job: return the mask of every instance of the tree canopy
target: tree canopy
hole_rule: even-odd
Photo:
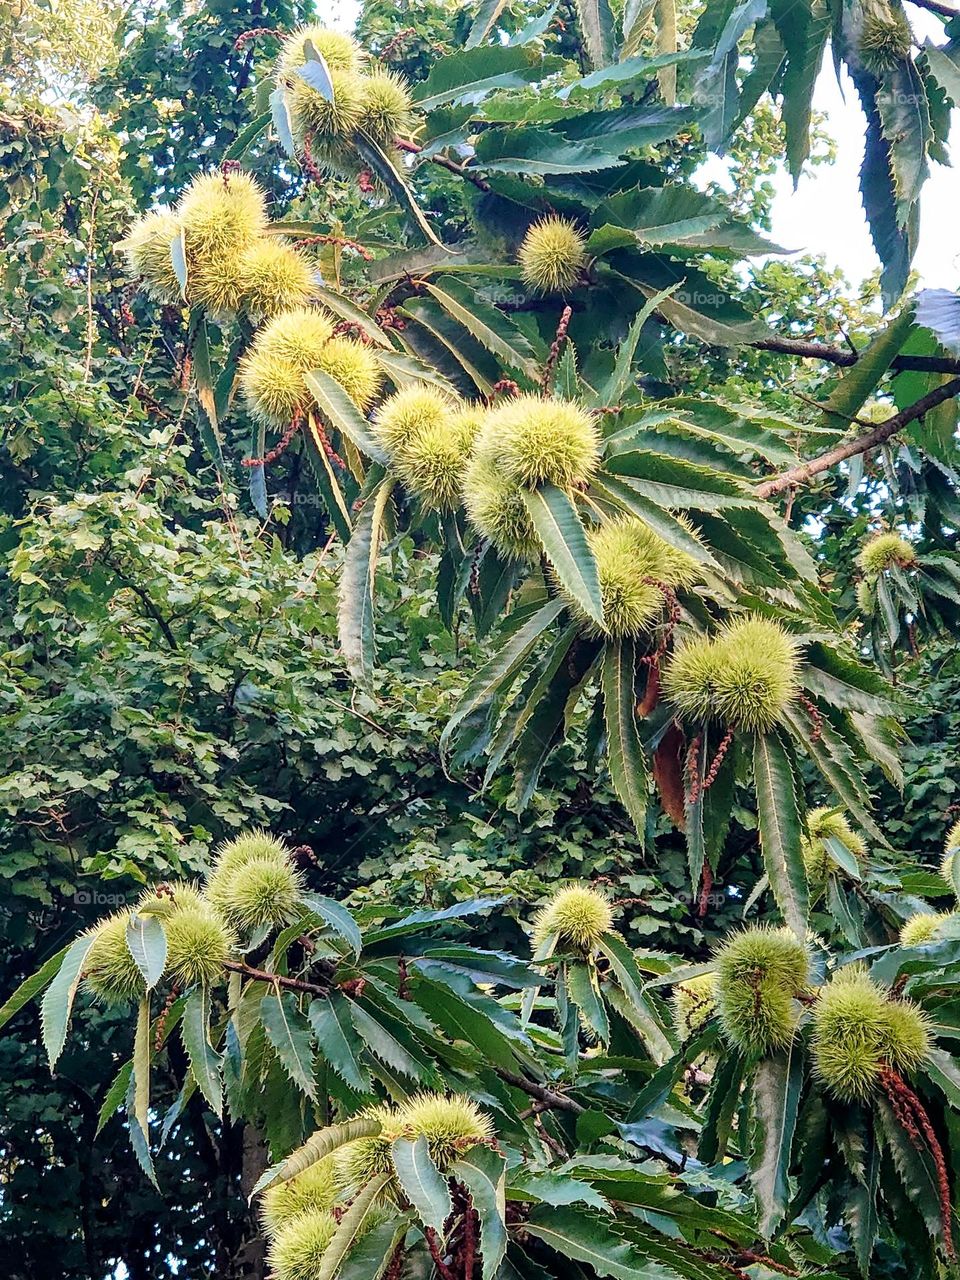
[[[0,208],[8,249],[0,330],[3,600],[0,811],[5,1003],[0,1010],[2,1218],[20,1276],[41,1274],[54,1254],[65,1277],[268,1276],[281,1280],[532,1280],[536,1277],[943,1276],[955,1267],[960,1071],[950,1050],[960,1024],[958,736],[960,302],[946,289],[918,290],[911,274],[928,165],[947,163],[951,108],[960,105],[960,18],[934,0],[757,0],[363,5],[352,30],[300,4],[159,1],[127,8],[23,3],[0,14]],[[770,240],[771,174],[831,163],[834,145],[813,101],[824,58],[832,59],[863,107],[862,205],[880,269],[855,295],[839,274]],[[708,154],[727,157],[729,190],[703,181]],[[943,30],[920,42],[917,17]]]

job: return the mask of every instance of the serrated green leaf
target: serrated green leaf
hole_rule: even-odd
[[[284,1159],[267,1170],[260,1178],[251,1192],[251,1199],[270,1187],[293,1178],[317,1162],[357,1139],[377,1136],[382,1129],[379,1120],[366,1117],[361,1117],[323,1128],[316,1132],[300,1147]]]
[[[355,1241],[360,1235],[364,1223],[370,1214],[375,1211],[381,1192],[390,1180],[391,1175],[387,1173],[376,1177],[357,1193],[340,1218],[335,1232],[323,1253],[321,1263],[316,1272],[316,1280],[332,1280]]]
[[[391,1146],[391,1155],[401,1187],[416,1211],[422,1223],[442,1236],[444,1224],[453,1211],[448,1181],[442,1176],[431,1158],[426,1138],[422,1134],[414,1141],[399,1139]]]
[[[98,1114],[98,1122],[94,1137],[99,1136],[106,1124],[123,1103],[128,1090],[133,1069],[133,1060],[131,1059],[121,1066],[107,1092]]]
[[[71,1015],[73,1002],[80,982],[84,964],[94,941],[93,933],[84,933],[67,948],[55,975],[46,987],[41,1006],[42,1039],[52,1073],[63,1049]]]
[[[601,627],[603,623],[603,610],[598,571],[583,525],[572,499],[562,490],[551,484],[537,488],[521,490],[523,501],[546,553],[561,583],[589,617]]]
[[[604,645],[601,672],[609,769],[614,786],[641,838],[644,834],[648,799],[648,772],[636,718],[637,698],[636,684],[637,648],[634,638],[626,637],[619,640],[608,640]]]
[[[763,861],[775,899],[789,927],[801,938],[805,937],[807,924],[807,884],[800,848],[801,830],[794,773],[788,753],[778,732],[774,730],[757,735],[754,742],[754,775],[758,808],[758,820]]]
[[[368,457],[384,466],[388,465],[390,458],[377,442],[366,419],[362,416],[340,383],[321,369],[304,374],[305,382],[317,401],[321,415],[328,425],[338,430],[355,444],[358,449]]]
[[[913,326],[913,310],[907,306],[875,336],[856,361],[834,384],[824,406],[823,425],[844,432],[849,431],[851,418],[855,416],[879,385],[892,362],[903,346]]]
[[[753,1188],[760,1207],[759,1229],[764,1238],[772,1237],[785,1217],[791,1196],[790,1163],[803,1079],[803,1059],[799,1045],[794,1040],[788,1048],[761,1061],[754,1075],[751,1092],[753,1127],[751,1147],[751,1175]]]
[[[165,970],[167,951],[167,938],[160,920],[154,915],[142,915],[134,911],[130,916],[126,929],[126,940],[128,948],[138,968],[143,976],[148,992],[156,985]]]
[[[350,912],[338,902],[322,895],[311,893],[303,894],[301,900],[304,907],[322,920],[334,935],[344,941],[355,956],[359,956],[363,946],[363,938],[359,927]]]
[[[47,960],[39,970],[24,980],[17,988],[0,1009],[0,1027],[2,1027],[31,1001],[39,996],[57,975],[70,948],[69,944]]]
[[[505,1217],[505,1181],[506,1161],[503,1155],[489,1147],[475,1146],[465,1153],[452,1167],[452,1175],[467,1187],[480,1222],[480,1246],[482,1258],[481,1280],[494,1280],[506,1252],[507,1236]]]
[[[210,1043],[209,1020],[209,993],[203,988],[198,988],[188,995],[184,1008],[181,1031],[192,1074],[202,1094],[217,1116],[222,1115],[223,1093],[221,1078],[222,1059]]]
[[[375,659],[374,610],[373,597],[376,569],[385,514],[393,490],[394,480],[386,476],[367,497],[359,514],[355,520],[353,533],[347,547],[340,584],[338,607],[338,633],[345,661],[353,678],[364,687],[369,687],[372,682]]]
[[[358,130],[354,136],[354,142],[360,155],[386,187],[404,212],[410,225],[418,230],[427,243],[442,247],[442,243],[433,230],[401,172],[377,141],[362,130]]]
[[[287,992],[281,995],[268,995],[263,997],[260,1007],[262,1021],[268,1040],[276,1052],[280,1063],[289,1079],[309,1097],[313,1099],[317,1093],[313,1070],[313,1045],[309,1028],[292,993]]]
[[[642,1254],[618,1235],[608,1217],[592,1211],[572,1206],[543,1206],[534,1207],[526,1226],[527,1231],[563,1257],[585,1264],[600,1277],[612,1277],[619,1280],[675,1280],[675,1274],[654,1264],[648,1265]]]
[[[485,303],[465,286],[453,280],[443,289],[425,280],[424,287],[442,309],[461,325],[488,350],[513,369],[518,370],[535,382],[538,377],[538,367],[529,341],[504,313]]]
[[[315,999],[310,1004],[307,1015],[315,1033],[320,1054],[350,1087],[363,1094],[371,1094],[371,1082],[369,1072],[361,1059],[363,1045],[353,1025],[347,1000],[340,992],[332,992],[329,996]]]

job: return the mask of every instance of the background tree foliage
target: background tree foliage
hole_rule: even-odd
[[[639,835],[616,796],[586,715],[542,767],[530,804],[521,809],[505,775],[480,792],[483,769],[443,771],[438,738],[474,671],[497,649],[461,615],[451,632],[431,601],[441,556],[416,521],[391,543],[376,577],[378,676],[374,694],[354,687],[337,648],[337,592],[344,552],[301,452],[292,450],[269,469],[269,511],[257,513],[245,489],[249,428],[238,411],[220,422],[225,461],[211,462],[209,422],[190,385],[187,314],[135,295],[116,245],[140,209],[175,199],[198,170],[222,159],[260,110],[276,41],[234,42],[251,27],[289,30],[308,15],[299,5],[142,4],[116,15],[100,6],[5,5],[0,16],[2,214],[7,251],[0,335],[3,593],[0,814],[5,993],[112,905],[133,902],[143,884],[202,873],[217,841],[260,823],[298,847],[310,892],[349,900],[374,931],[381,906],[443,908],[481,894],[511,897],[469,937],[482,948],[522,949],[525,909],[561,878],[597,879],[621,902],[616,924],[632,947],[697,962],[737,923],[762,870],[751,789],[741,776],[712,893],[690,885],[686,840],[654,803]],[[159,1192],[144,1178],[120,1118],[101,1117],[105,1086],[130,1055],[130,1018],[84,1003],[52,1079],[30,1016],[21,1013],[0,1042],[2,1218],[16,1275],[40,1275],[53,1256],[64,1276],[211,1274],[263,1274],[262,1245],[246,1195],[269,1159],[285,1154],[313,1127],[294,1091],[274,1078],[266,1114],[241,1104],[217,1122],[195,1094],[175,1115],[172,1140],[154,1154]],[[956,533],[954,418],[945,406],[844,470],[824,470],[787,505],[844,620],[859,619],[854,558],[866,531],[888,524],[909,534],[928,563],[922,602],[899,599],[864,620],[863,655],[897,678],[906,733],[902,794],[875,763],[865,766],[876,820],[890,844],[870,879],[817,906],[810,924],[835,946],[886,942],[918,902],[946,903],[946,885],[933,875],[954,800],[957,674],[951,639],[957,588],[935,557],[952,556]],[[626,140],[634,184],[684,183],[709,146],[730,145],[737,190],[722,212],[765,228],[769,197],[762,178],[784,153],[797,174],[811,144],[801,73],[820,56],[831,26],[842,53],[856,6],[754,6],[679,6],[680,46],[712,51],[647,78],[620,104],[656,113],[678,80],[682,128]],[[738,307],[665,330],[647,319],[632,370],[637,397],[703,392],[816,427],[836,371],[788,351],[797,340],[863,349],[883,327],[875,282],[855,298],[822,264],[774,258],[754,266],[694,249],[705,295],[738,298]],[[463,5],[365,5],[357,33],[374,54],[422,85],[442,57],[502,44],[540,22],[543,58],[568,59],[583,77],[615,56],[669,55],[669,6],[559,5]],[[905,286],[924,154],[938,158],[954,71],[952,45],[878,76],[854,66],[869,119],[865,192],[889,301]],[[437,236],[451,244],[482,233],[495,260],[546,203],[574,215],[602,200],[611,169],[585,175],[520,180],[507,170],[485,191],[428,162],[416,170],[416,196]],[[273,213],[359,240],[381,261],[413,242],[397,200],[366,199],[351,181],[316,186],[269,138],[243,156],[275,200]],[[388,286],[407,324],[401,341],[463,385],[463,365],[425,337],[438,309],[334,242],[315,251],[325,279],[374,310]],[[693,1148],[650,1060],[639,1065],[627,1025],[610,1009],[626,1093],[644,1097],[632,1138],[676,1175],[675,1142]],[[687,1243],[700,1248],[701,1206],[727,1214],[742,1254],[755,1242],[752,1204],[739,1163],[678,1177]],[[554,1140],[594,1160],[607,1160],[604,1084],[585,1077],[575,1132],[566,1112],[545,1113]],[[558,145],[545,97],[518,84],[483,123],[530,131],[533,166]],[[773,1248],[772,1263],[854,1274],[852,1244],[813,1233]],[[597,334],[579,311],[571,331],[581,355],[608,376],[628,327],[620,307]],[[878,418],[915,402],[933,383],[914,371],[883,381],[896,351],[863,395],[880,403]],[[919,1229],[880,1241],[876,1275],[932,1266]],[[156,1115],[173,1106],[190,1064],[174,1034],[152,1078]],[[454,345],[489,383],[518,373],[457,324]],[[470,114],[443,104],[418,139],[455,148]],[[515,312],[511,325],[543,357],[555,332],[558,306],[547,304],[538,329]],[[834,1153],[819,1204],[858,1194],[856,1161],[845,1170]],[[729,346],[726,328],[760,320],[772,346]],[[906,78],[927,104],[910,120],[889,120]],[[938,354],[935,338],[915,328],[898,356]],[[882,1180],[895,1213],[914,1214],[886,1166]],[[937,1130],[953,1166],[957,1122],[946,1109]],[[681,1253],[690,1274],[713,1275],[711,1259]],[[230,336],[210,327],[214,357],[226,358]],[[823,799],[823,784],[802,766],[811,804]],[[459,925],[439,924],[441,942],[459,944]],[[464,1068],[437,1042],[445,1071]],[[726,141],[724,119],[742,124]]]

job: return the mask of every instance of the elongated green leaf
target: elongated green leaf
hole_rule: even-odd
[[[319,1051],[321,1055],[350,1087],[361,1093],[368,1094],[372,1091],[369,1072],[361,1059],[363,1044],[354,1027],[346,998],[338,992],[332,992],[330,996],[313,1000],[309,1007],[307,1016],[315,1032]]]
[[[547,555],[561,582],[589,617],[599,625],[603,625],[603,610],[598,571],[582,522],[571,498],[563,491],[551,484],[540,488],[521,490],[524,503]]]
[[[270,995],[263,998],[260,1005],[261,1018],[268,1040],[275,1050],[279,1060],[290,1080],[312,1099],[315,1095],[316,1087],[313,1071],[313,1046],[310,1031],[293,995],[288,992],[281,995]]]
[[[494,129],[481,134],[477,141],[475,152],[477,163],[485,172],[527,175],[555,175],[587,173],[618,166],[623,162],[619,155],[604,151],[600,147],[563,139],[550,130],[537,127],[521,127],[510,129]]]
[[[205,420],[202,436],[214,463],[222,469],[225,463],[219,426],[216,389],[216,383],[211,360],[206,320],[204,316],[196,310],[191,316],[192,340],[191,346],[192,366],[192,375],[197,397]]]
[[[241,160],[260,137],[264,134],[271,123],[272,117],[272,112],[268,111],[259,115],[244,128],[239,133],[232,144],[223,155],[221,163],[234,160]]]
[[[607,67],[614,59],[614,35],[615,23],[609,0],[575,0],[579,26],[591,65],[595,68]]]
[[[774,730],[766,734],[757,735],[754,745],[754,771],[761,847],[764,865],[776,901],[788,925],[801,938],[805,937],[807,916],[807,883],[800,850],[801,830],[793,768],[778,731]]]
[[[852,366],[836,381],[824,406],[823,425],[845,433],[850,427],[850,418],[855,416],[879,385],[894,358],[901,350],[914,323],[912,308],[906,307],[874,337]]]
[[[637,653],[635,640],[628,637],[619,640],[608,640],[604,646],[601,672],[610,773],[615,788],[642,838],[644,832],[648,797],[648,772],[638,729],[636,714],[637,703],[636,680]]]
[[[42,1038],[52,1073],[63,1049],[68,1028],[74,999],[79,985],[84,964],[94,941],[93,933],[86,933],[74,941],[67,949],[57,970],[46,988],[41,1005]]]
[[[317,1162],[348,1144],[361,1138],[377,1136],[381,1130],[381,1121],[367,1117],[361,1117],[324,1128],[316,1132],[299,1148],[261,1175],[251,1194],[251,1198],[276,1184],[290,1180]]]
[[[542,664],[538,664],[529,673],[508,707],[501,716],[488,750],[488,760],[482,786],[483,791],[488,788],[510,750],[525,730],[541,699],[547,695],[580,632],[580,625],[572,622],[548,649]]]
[[[586,1026],[589,1027],[600,1044],[604,1045],[608,1044],[610,1033],[609,1021],[600,991],[595,970],[586,964],[572,961],[566,965],[566,988],[570,999],[577,1007]]]
[[[415,999],[436,1024],[453,1040],[460,1040],[475,1046],[483,1054],[484,1059],[509,1070],[515,1067],[515,1059],[510,1040],[485,1013],[476,998],[469,1002],[443,984],[425,979],[417,984]],[[487,1006],[496,1011],[497,1005]]]
[[[349,439],[368,457],[384,466],[389,463],[389,457],[375,439],[368,423],[358,410],[340,383],[321,369],[304,374],[304,380],[316,399],[322,416],[327,423],[341,432]]]
[[[608,960],[611,972],[623,997],[623,1003],[615,1007],[640,1034],[653,1061],[660,1065],[673,1055],[673,1046],[653,1002],[644,992],[644,980],[632,952],[616,933],[605,933],[599,943],[599,950]],[[610,999],[609,982],[605,981],[604,994]]]
[[[389,1218],[366,1230],[344,1259],[339,1272],[339,1280],[381,1280],[413,1222],[413,1214],[409,1211],[401,1213],[394,1207]]]
[[[472,48],[441,58],[434,63],[426,80],[414,88],[414,100],[421,111],[429,112],[440,106],[476,96],[498,88],[520,87],[549,75],[562,65],[562,58],[546,57],[529,47],[494,44]]]
[[[474,1146],[453,1164],[452,1175],[468,1188],[474,1208],[480,1220],[480,1246],[482,1258],[481,1280],[493,1280],[504,1258],[507,1242],[505,1215],[505,1182],[506,1160],[499,1152],[484,1146]]]
[[[431,227],[410,188],[390,157],[376,141],[361,129],[354,134],[354,141],[360,155],[386,187],[405,213],[408,221],[423,237],[430,244],[442,247],[442,243]]]
[[[306,454],[312,470],[322,502],[341,541],[346,545],[352,536],[352,521],[346,497],[333,464],[327,453],[329,442],[325,439],[318,421],[313,413],[308,413],[302,435]]]
[[[846,1215],[850,1229],[861,1275],[866,1280],[870,1273],[870,1262],[879,1230],[879,1220],[877,1200],[881,1162],[880,1146],[871,1133],[864,1162],[863,1180],[857,1182],[851,1192]]]
[[[123,1103],[129,1087],[133,1068],[133,1060],[131,1059],[122,1065],[109,1088],[100,1109],[95,1137],[99,1135],[109,1120]]]
[[[483,0],[475,17],[466,41],[466,48],[471,49],[481,44],[491,32],[506,5],[506,0]]]
[[[940,1196],[936,1167],[927,1148],[918,1151],[885,1098],[881,1098],[875,1103],[878,1121],[878,1132],[889,1150],[898,1175],[908,1196],[922,1216],[932,1238],[940,1241],[943,1237],[943,1225],[940,1214]]]
[[[303,906],[321,919],[335,935],[344,941],[356,957],[360,955],[363,944],[363,939],[359,927],[350,912],[338,902],[318,894],[309,893],[302,896]]]
[[[466,718],[485,705],[495,696],[499,688],[514,675],[526,659],[543,633],[556,619],[565,607],[561,599],[552,599],[535,612],[500,645],[494,655],[471,679],[453,715],[443,730],[440,741],[441,751],[445,750],[455,730]]]
[[[733,1130],[734,1120],[740,1104],[741,1087],[747,1064],[741,1053],[727,1049],[714,1072],[698,1145],[698,1158],[706,1164],[715,1164],[725,1157]]]
[[[831,14],[828,5],[815,5],[806,0],[771,0],[770,12],[788,58],[781,85],[782,97],[781,114],[785,127],[787,165],[796,186],[810,150],[810,130],[813,94],[831,24]]]
[[[618,350],[616,363],[610,378],[597,395],[596,401],[609,405],[618,405],[633,382],[633,361],[643,328],[662,301],[677,291],[680,287],[679,282],[651,297],[636,314],[626,337]]]
[[[460,901],[446,908],[417,910],[367,936],[367,945],[371,946],[421,930],[424,925],[432,925],[451,920],[463,919],[472,915],[483,915],[510,901],[510,896],[487,896]]]
[[[324,1251],[321,1263],[316,1272],[316,1280],[333,1280],[349,1250],[359,1235],[368,1216],[374,1211],[382,1191],[390,1180],[391,1174],[385,1173],[371,1180],[354,1198],[340,1219],[335,1233]]]
[[[803,1078],[802,1052],[794,1040],[786,1050],[762,1060],[755,1073],[752,1089],[753,1134],[751,1156],[752,1184],[760,1206],[759,1228],[764,1238],[771,1238],[784,1219],[790,1199],[791,1188],[789,1170]]]
[[[210,1043],[209,1022],[209,994],[205,989],[199,988],[190,993],[185,1004],[182,1023],[182,1035],[192,1074],[205,1099],[217,1115],[222,1115],[223,1093],[221,1078],[221,1059]]]
[[[372,682],[375,659],[374,610],[373,597],[376,567],[385,512],[392,493],[394,480],[386,476],[367,497],[354,525],[354,531],[347,548],[340,585],[338,617],[339,640],[348,669],[358,684],[369,687]]]
[[[357,1032],[371,1054],[393,1070],[415,1080],[432,1081],[436,1076],[435,1070],[420,1053],[411,1036],[378,1009],[375,1015],[357,1002],[352,1002],[350,1006],[351,1017]]]
[[[440,306],[486,348],[512,368],[521,371],[532,380],[537,380],[538,367],[528,340],[504,314],[471,294],[463,286],[453,281],[443,289],[427,281],[423,286]]]
[[[153,915],[142,915],[135,912],[130,915],[126,930],[127,946],[145,981],[147,990],[151,990],[162,976],[166,964],[167,942],[164,930],[158,918]]]
[[[655,1274],[650,1271],[642,1254],[616,1234],[609,1216],[575,1206],[554,1206],[542,1205],[534,1208],[526,1225],[527,1232],[542,1241],[561,1256],[587,1265],[600,1277],[612,1277],[616,1280],[653,1280],[654,1274],[668,1275],[658,1269]]]
[[[40,969],[22,982],[0,1009],[0,1027],[2,1027],[31,1001],[39,996],[57,975],[69,949],[69,944],[47,960]]]
[[[136,1159],[142,1170],[154,1187],[158,1186],[149,1144],[149,1136],[147,1130],[142,1126],[137,1113],[137,1077],[135,1063],[128,1082],[125,1105],[130,1143]]]
[[[405,1194],[416,1210],[422,1223],[442,1235],[444,1224],[452,1211],[452,1203],[448,1184],[431,1159],[426,1138],[422,1135],[414,1141],[399,1139],[392,1144],[391,1153],[398,1179]]]
[[[942,1092],[952,1108],[960,1111],[960,1067],[950,1054],[939,1048],[933,1048],[928,1052],[923,1071],[937,1086]]]

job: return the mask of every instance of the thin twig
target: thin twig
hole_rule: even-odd
[[[223,963],[225,968],[231,971],[237,972],[253,980],[267,982],[273,985],[304,993],[322,996],[330,996],[330,987],[259,969],[242,962],[228,960]]]
[[[547,1087],[527,1080],[523,1077],[503,1068],[496,1068],[497,1075],[505,1082],[524,1091],[530,1096],[540,1101],[548,1104],[551,1109],[566,1110],[576,1114],[581,1114],[586,1109],[574,1100]]]
[[[831,469],[846,459],[863,454],[884,443],[904,427],[921,418],[928,412],[960,393],[960,376],[932,390],[915,403],[863,434],[847,440],[812,459],[759,484],[754,492],[758,498],[765,499],[794,486],[807,483],[815,476]]]

